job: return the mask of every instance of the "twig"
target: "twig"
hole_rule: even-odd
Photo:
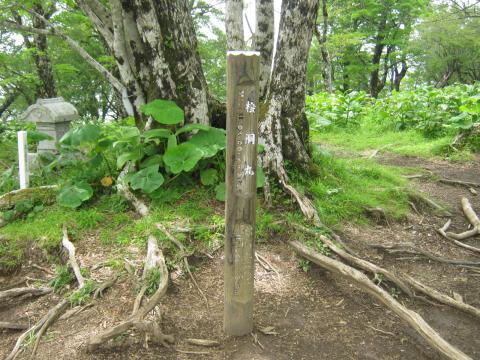
[[[271,271],[275,272],[277,276],[280,276],[279,272],[275,269],[271,263],[263,256],[257,252],[255,252],[255,255],[257,259],[262,266],[267,271]]]
[[[370,325],[368,325],[368,327],[375,331],[380,332],[380,333],[392,336],[395,336],[395,334],[391,332],[386,331],[379,329],[376,328]]]
[[[460,247],[464,248],[476,253],[480,253],[480,248],[477,248],[461,242],[448,236],[446,232],[450,226],[451,222],[451,219],[449,219],[442,228],[436,230],[441,235],[446,239]]]
[[[177,240],[166,228],[163,224],[157,223],[156,225],[158,229],[164,233],[168,239],[178,247],[182,254],[181,253],[184,263],[185,267],[189,276],[196,288],[199,293],[202,297],[206,305],[207,311],[209,310],[209,305],[207,297],[205,295],[199,286],[195,278],[191,272],[186,253],[185,254],[185,249],[182,243]]]

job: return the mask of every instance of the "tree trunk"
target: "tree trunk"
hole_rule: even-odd
[[[299,167],[307,168],[310,160],[308,152],[308,140],[309,132],[308,122],[305,115],[305,92],[307,61],[318,7],[318,0],[284,0],[282,4],[282,9],[278,41],[269,93],[268,108],[265,119],[261,120],[260,133],[265,147],[264,158],[264,166],[273,170],[283,166],[283,158],[287,159]]]
[[[116,61],[120,82],[125,87],[122,99],[127,113],[135,116],[138,127],[150,128],[151,122],[145,123],[140,110],[142,105],[157,98],[174,100],[184,109],[186,122],[208,124],[207,84],[202,70],[200,58],[197,51],[197,41],[188,0],[109,0],[110,10],[98,0],[76,0],[79,6],[89,18],[112,52]]]
[[[372,57],[372,65],[373,69],[370,75],[370,95],[375,98],[377,98],[382,88],[381,81],[379,76],[380,70],[380,62],[385,45],[384,41],[385,39],[385,31],[387,20],[386,16],[384,14],[381,19],[378,27],[374,50]]]
[[[276,51],[267,104],[268,108],[260,111],[259,142],[264,146],[264,150],[259,157],[267,175],[277,178],[281,186],[295,198],[305,216],[314,221],[315,225],[320,225],[318,214],[311,201],[288,184],[288,177],[285,170],[284,161],[288,160],[295,166],[305,171],[309,170],[310,158],[308,148],[309,125],[305,113],[305,96],[307,61],[318,8],[318,0],[283,0],[279,32]]]
[[[253,45],[253,49],[260,51],[261,56],[259,88],[259,98],[262,103],[266,98],[270,79],[272,63],[274,39],[274,5],[273,0],[256,0],[256,24]]]
[[[400,71],[398,71],[398,65],[395,65],[394,70],[394,90],[399,91],[400,91],[400,86],[401,82],[404,78],[406,75],[408,70],[408,66],[405,59],[402,59],[400,63],[401,63],[401,67],[402,66]]]
[[[328,25],[328,16],[327,0],[322,0],[322,14],[323,20],[322,31],[321,35],[317,28],[316,30],[317,40],[318,40],[320,47],[323,65],[322,72],[322,76],[324,80],[325,87],[325,91],[329,92],[329,93],[333,92],[333,74],[331,61],[329,52],[327,47]]]
[[[227,40],[227,50],[243,50],[245,46],[244,40],[243,17],[243,0],[226,0],[226,6],[225,21]]]
[[[34,58],[39,79],[39,83],[37,89],[37,98],[52,98],[57,96],[51,60],[48,54],[48,50],[47,35],[36,34],[34,35],[33,46],[35,47]],[[40,1],[34,3],[33,7],[36,12],[48,18],[50,14],[47,14]],[[34,16],[32,20],[32,25],[36,28],[41,29],[45,29],[46,27],[45,23],[36,17]]]

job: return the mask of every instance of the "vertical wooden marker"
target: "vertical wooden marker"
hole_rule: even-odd
[[[20,189],[28,188],[29,184],[28,154],[27,131],[17,131],[18,152],[19,170],[19,175]]]
[[[227,56],[227,148],[226,171],[226,220],[224,274],[225,287],[224,320],[224,330],[227,335],[239,336],[249,334],[253,329],[254,256],[255,226],[257,146],[258,98],[259,66],[260,53],[252,51],[228,51]]]

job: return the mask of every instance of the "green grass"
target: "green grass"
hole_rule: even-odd
[[[409,171],[401,168],[380,165],[371,160],[361,159],[343,159],[337,158],[327,153],[316,153],[315,161],[319,168],[319,176],[308,182],[306,190],[312,194],[322,222],[328,226],[337,226],[342,223],[347,222],[360,224],[368,222],[366,209],[378,207],[382,208],[387,216],[393,219],[400,219],[408,213],[408,204],[407,181],[401,175]]]
[[[448,135],[438,138],[427,138],[417,131],[413,130],[399,131],[387,130],[379,126],[369,122],[365,122],[358,128],[345,129],[339,128],[327,129],[323,132],[315,132],[312,137],[312,141],[316,143],[327,143],[353,151],[359,151],[380,149],[385,151],[408,156],[415,156],[425,158],[449,158],[450,160],[459,161],[472,159],[469,150],[464,150],[456,152],[450,152],[449,145],[453,139],[453,135]]]

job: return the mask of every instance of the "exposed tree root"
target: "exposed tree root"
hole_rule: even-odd
[[[429,259],[433,261],[446,264],[472,266],[480,266],[480,261],[467,261],[463,260],[455,259],[444,258],[427,251],[414,246],[413,244],[407,243],[398,243],[394,244],[390,244],[386,245],[382,244],[374,244],[368,245],[374,248],[382,250],[392,254],[400,253],[404,253],[421,256]]]
[[[466,217],[473,227],[472,229],[459,234],[448,232],[446,232],[446,235],[456,240],[463,240],[480,234],[480,220],[475,212],[472,207],[468,199],[464,197],[461,199],[462,207],[463,211]]]
[[[25,200],[31,200],[40,202],[44,204],[50,204],[55,201],[56,191],[58,187],[55,185],[48,186],[44,186],[22,189],[14,190],[10,192],[4,194],[0,196],[0,210],[7,210],[15,206],[17,202]]]
[[[463,302],[464,301],[459,301],[419,282],[413,278],[407,275],[403,275],[408,281],[411,286],[417,291],[422,293],[434,299],[440,303],[448,305],[461,311],[465,312],[474,316],[480,319],[480,309],[474,307]]]
[[[14,288],[10,289],[0,292],[0,302],[4,303],[5,302],[18,297],[27,295],[28,296],[42,296],[50,293],[53,289],[44,287],[40,288],[24,287]]]
[[[255,255],[256,259],[261,266],[268,272],[273,272],[278,276],[279,276],[279,272],[273,266],[266,258],[257,252],[255,252]]]
[[[411,290],[405,282],[400,279],[395,275],[389,271],[365,260],[359,258],[355,256],[348,253],[328,238],[310,229],[304,227],[298,224],[293,223],[292,226],[297,229],[301,231],[305,232],[317,237],[336,254],[343,259],[352,264],[362,269],[374,274],[382,274],[385,278],[393,283],[400,289],[405,293],[411,297],[415,296],[414,295]]]
[[[439,182],[451,185],[459,185],[469,187],[480,187],[480,183],[469,182],[458,180],[442,178],[438,180]]]
[[[36,336],[36,340],[34,348],[31,356],[33,359],[41,336],[43,335],[48,328],[57,318],[63,314],[68,307],[70,303],[69,298],[63,300],[55,306],[49,310],[47,314],[42,317],[36,324],[31,327],[26,331],[18,338],[16,343],[13,349],[9,355],[4,360],[12,360],[16,358],[23,349],[22,346],[27,337],[31,336],[32,334]]]
[[[461,247],[476,253],[480,253],[480,248],[477,248],[461,242],[448,236],[446,232],[450,226],[451,224],[451,219],[449,219],[442,228],[436,230],[441,235],[446,239],[460,247]]]
[[[146,337],[156,343],[166,346],[174,341],[173,336],[163,334],[161,330],[158,317],[155,321],[147,321],[143,318],[156,307],[167,290],[168,284],[168,272],[162,251],[158,247],[157,239],[151,235],[148,240],[147,259],[155,259],[155,265],[160,271],[160,282],[156,291],[150,299],[126,320],[111,328],[98,334],[91,336],[87,343],[89,351],[93,351],[103,344],[127,331],[131,329],[135,329],[145,334]]]
[[[85,281],[82,275],[80,270],[80,266],[79,266],[75,256],[75,247],[71,241],[69,240],[68,231],[66,225],[64,225],[63,228],[63,233],[62,244],[64,248],[68,251],[69,258],[68,262],[74,272],[75,275],[80,288],[83,288]]]
[[[414,329],[434,348],[449,359],[462,360],[472,359],[461,351],[447,342],[417,313],[404,307],[383,289],[375,285],[366,275],[355,269],[336,260],[315,252],[299,242],[295,241],[289,243],[300,255],[320,266],[351,281],[382,303],[406,322]]]
[[[315,226],[322,226],[322,224],[317,211],[311,200],[304,195],[303,195],[291,185],[290,185],[288,181],[288,177],[283,167],[279,167],[277,171],[278,180],[282,186],[289,194],[293,196],[300,207],[301,210],[307,219],[311,220]]]
[[[204,293],[199,286],[195,278],[191,272],[186,252],[184,247],[182,243],[177,240],[166,228],[163,224],[157,223],[156,225],[158,229],[164,233],[168,239],[178,247],[182,254],[181,254],[183,259],[184,265],[189,276],[192,282],[203,299],[205,303],[208,312],[209,306],[208,299]]]
[[[17,330],[24,330],[28,329],[28,325],[27,324],[8,322],[0,321],[0,329]]]
[[[119,175],[117,179],[117,190],[134,208],[139,215],[143,217],[149,215],[149,209],[147,205],[142,201],[135,196],[130,190],[127,183],[126,184],[125,178],[130,170],[130,164],[127,164],[123,169]]]
[[[411,200],[415,203],[419,204],[423,204],[427,206],[427,207],[437,211],[442,214],[447,216],[451,216],[451,214],[445,208],[426,196],[420,193],[416,192],[409,192],[408,195]]]
[[[113,278],[99,284],[96,288],[93,294],[93,298],[96,299],[97,299],[104,296],[103,295],[104,291],[105,291],[114,285],[117,281],[119,277],[118,275]]]

